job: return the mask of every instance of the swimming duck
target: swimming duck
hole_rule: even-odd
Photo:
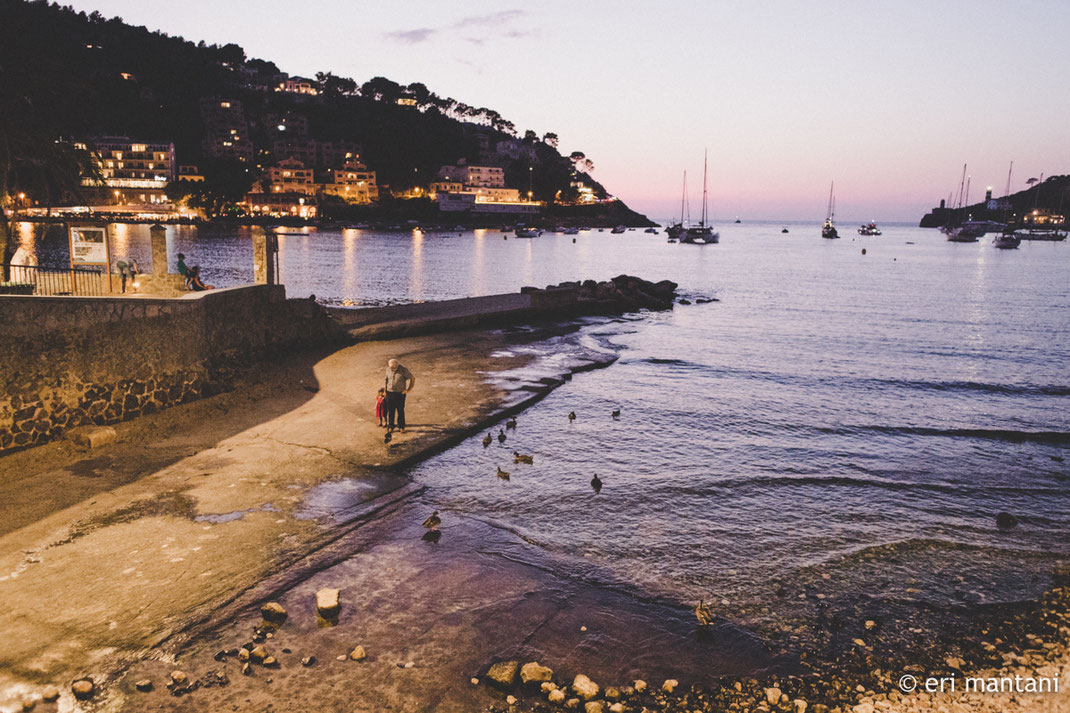
[[[508,420],[505,425],[507,429],[516,429],[517,423],[515,417]]]
[[[611,412],[611,416],[614,420],[619,418],[621,413],[620,409],[617,409]]]
[[[602,488],[603,484],[599,478],[596,473],[590,482],[593,489],[595,490],[596,494],[599,493]]]
[[[510,480],[510,473],[502,470],[499,465],[497,468],[497,477],[503,480]]]
[[[577,417],[574,411],[570,411],[568,415],[569,422],[572,423]]]
[[[486,448],[490,446],[492,442],[492,437],[489,432],[482,441],[483,447]]]
[[[427,518],[423,523],[423,527],[429,529],[435,529],[441,524],[441,520],[439,516],[439,511],[435,510],[432,515]]]
[[[703,602],[701,598],[694,611],[695,611],[696,618],[700,627],[707,627],[713,623],[714,619],[714,615],[711,607]]]
[[[500,429],[497,439],[499,443],[503,443],[505,442],[507,437],[506,436],[503,430]]]
[[[520,463],[533,464],[533,456],[530,455],[520,454],[516,451],[514,451],[514,463]]]

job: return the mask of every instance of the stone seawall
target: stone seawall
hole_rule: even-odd
[[[186,295],[179,299],[0,296],[0,451],[44,443],[77,426],[122,421],[229,389],[239,367],[286,345],[314,346],[340,338],[340,331],[319,305],[307,300],[287,300],[282,286],[254,285]]]

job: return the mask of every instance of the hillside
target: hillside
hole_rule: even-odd
[[[939,227],[948,223],[957,224],[967,219],[982,220],[992,220],[1000,222],[1022,222],[1022,217],[1036,210],[1042,213],[1064,215],[1070,208],[1070,175],[1056,175],[1034,184],[1028,188],[996,200],[1008,203],[1009,209],[999,207],[993,210],[989,210],[985,201],[971,204],[962,209],[954,209],[944,206],[935,207],[920,220],[920,227]]]
[[[311,79],[291,77],[267,60],[248,58],[239,45],[205,45],[103,17],[40,1],[0,0],[0,26],[5,29],[0,47],[0,89],[5,97],[4,133],[34,133],[91,145],[93,137],[127,136],[143,142],[174,142],[177,165],[197,165],[208,187],[231,200],[268,167],[287,157],[279,149],[284,124],[299,127],[285,136],[286,140],[355,148],[383,188],[396,195],[434,179],[440,167],[463,159],[473,165],[493,160],[505,168],[506,185],[545,201],[575,195],[579,183],[599,199],[607,196],[605,188],[589,176],[594,164],[580,151],[560,154],[555,133],[522,132],[496,111],[437,95],[420,83],[402,86],[379,76],[361,82],[324,72]],[[246,132],[236,156],[213,155],[204,147],[212,138],[204,105],[225,100],[235,104]],[[19,164],[33,164],[36,157],[15,156],[14,178],[8,184],[19,183]],[[323,164],[316,170],[341,167]]]

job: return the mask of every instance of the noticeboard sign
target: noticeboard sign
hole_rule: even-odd
[[[71,226],[69,230],[71,266],[99,265],[109,266],[109,255],[106,226]]]

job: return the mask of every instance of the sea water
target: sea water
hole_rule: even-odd
[[[1024,242],[1019,250],[996,250],[987,242],[950,244],[937,232],[904,225],[884,227],[883,236],[822,240],[815,224],[747,223],[722,227],[720,245],[668,245],[664,235],[598,232],[519,239],[494,231],[313,231],[280,235],[280,272],[289,294],[335,305],[376,305],[510,292],[521,287],[627,274],[679,282],[681,296],[714,301],[590,323],[571,335],[515,348],[541,362],[595,347],[620,357],[607,369],[579,375],[520,416],[506,444],[484,450],[477,437],[412,469],[438,509],[494,523],[506,537],[522,538],[564,574],[610,583],[671,601],[714,600],[727,614],[766,603],[782,581],[818,580],[830,597],[857,591],[947,605],[1013,601],[1036,595],[1070,556],[1070,340],[1070,245]],[[251,229],[168,227],[170,260],[181,250],[217,287],[251,281]],[[147,227],[116,227],[115,254],[150,264]],[[45,263],[63,251],[62,237],[24,231],[22,255]],[[995,524],[1001,510],[1017,516],[1018,526],[1005,532]],[[534,455],[534,465],[512,464],[512,450]],[[508,484],[494,477],[498,465],[514,473]],[[605,485],[596,495],[589,482],[596,472]]]

